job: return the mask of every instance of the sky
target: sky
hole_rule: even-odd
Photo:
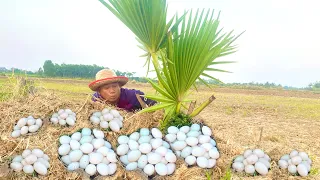
[[[139,58],[144,53],[137,46],[137,42],[133,33],[105,7],[97,0],[0,0],[0,67],[10,68],[14,67],[34,71],[39,69],[43,64],[45,60],[51,60],[55,63],[80,64],[93,64],[123,71],[135,72],[140,76],[146,76],[145,58]],[[226,60],[237,61],[237,63],[224,65],[218,67],[234,73],[213,73],[212,75],[226,83],[237,82],[271,82],[288,86],[305,87],[310,83],[320,81],[320,27],[318,22],[320,13],[317,9],[319,3],[315,0],[229,0],[168,0],[168,16],[172,17],[176,12],[182,13],[185,9],[210,8],[221,12],[220,19],[225,32],[235,30],[235,35],[245,31],[236,42],[239,48],[237,52],[222,59]]]

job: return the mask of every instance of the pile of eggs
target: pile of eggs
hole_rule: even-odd
[[[111,144],[107,141],[104,140],[104,134],[102,131],[95,129],[83,128],[80,132],[76,132],[71,135],[71,137],[65,135],[60,137],[59,141],[61,145],[58,150],[61,160],[66,164],[68,171],[74,171],[80,168],[85,170],[88,175],[92,176],[98,173],[103,176],[111,175],[115,173],[117,169],[117,164],[116,166],[117,159],[116,154],[111,148]]]
[[[69,109],[61,109],[56,113],[54,113],[50,119],[50,121],[54,124],[59,124],[63,126],[67,125],[72,126],[74,126],[76,121],[76,114]]]
[[[184,126],[179,129],[174,126],[170,126],[167,130],[168,134],[165,137],[166,141],[169,142],[171,147],[175,152],[178,156],[184,158],[185,162],[190,166],[196,164],[202,168],[211,168],[216,165],[216,161],[220,156],[220,155],[216,146],[216,142],[211,138],[212,132],[210,128],[204,125],[201,130],[200,124],[192,124],[191,127],[187,126]]]
[[[256,172],[260,174],[261,175],[265,176],[270,168],[270,157],[266,154],[260,149],[255,149],[253,150],[249,149],[245,151],[243,155],[237,156],[234,160],[232,166],[233,170],[237,172],[243,172],[243,171],[248,174],[252,175]]]
[[[295,150],[293,150],[290,154],[286,154],[282,156],[278,162],[279,167],[282,169],[288,169],[289,173],[294,174],[298,173],[299,175],[304,177],[307,176],[310,171],[312,163],[312,162],[307,153],[303,152],[299,152]]]
[[[21,135],[25,135],[29,133],[33,133],[38,131],[41,126],[42,126],[43,122],[41,119],[36,119],[32,116],[30,116],[26,118],[21,118],[14,127],[14,131],[11,134],[11,136],[15,138],[20,136]]]
[[[21,171],[22,170],[27,174],[31,174],[35,172],[41,175],[46,175],[48,171],[47,170],[50,166],[49,161],[50,159],[48,155],[44,154],[44,152],[43,151],[39,149],[35,149],[31,150],[29,149],[27,149],[23,151],[22,155],[19,155],[15,157],[12,161],[10,165],[10,168],[17,172]]]
[[[105,108],[102,111],[94,112],[90,118],[91,123],[95,125],[99,125],[101,128],[106,129],[110,128],[112,131],[117,132],[123,127],[123,119],[118,110]]]
[[[132,133],[129,137],[124,135],[118,137],[118,141],[119,145],[117,148],[117,153],[120,157],[121,162],[126,165],[126,170],[132,170],[141,169],[149,176],[156,174],[156,173],[161,176],[170,175],[175,171],[176,167],[175,163],[177,159],[176,155],[169,149],[170,147],[168,143],[162,140],[163,136],[160,130],[156,128],[152,128],[151,131],[147,128],[141,128],[139,132]]]

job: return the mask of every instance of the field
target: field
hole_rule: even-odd
[[[320,94],[309,91],[262,90],[232,89],[234,88],[214,88],[200,87],[197,92],[191,94],[191,98],[196,99],[199,104],[213,94],[217,98],[196,118],[200,119],[212,129],[214,136],[217,140],[219,148],[223,149],[221,153],[221,161],[218,160],[218,167],[214,168],[212,178],[221,178],[226,176],[232,158],[241,153],[248,148],[261,148],[273,158],[272,168],[267,177],[248,177],[232,173],[232,179],[300,179],[299,177],[291,176],[277,169],[276,165],[277,161],[281,154],[289,153],[293,149],[307,152],[312,158],[313,162],[313,166],[310,177],[303,179],[320,179],[319,171],[320,165],[320,143],[319,139],[320,129]],[[80,106],[87,100],[88,96],[92,93],[88,87],[89,80],[75,80],[39,79],[35,79],[35,82],[42,92],[47,92]],[[138,89],[148,93],[155,93],[149,84],[129,83],[125,87]],[[8,133],[11,130],[1,129],[1,142],[8,140]],[[2,164],[8,156],[8,152],[0,151],[1,158],[0,161]],[[177,179],[193,179],[192,175],[188,176],[181,176]],[[0,87],[6,84],[6,79],[0,78]],[[13,147],[10,151],[11,154],[19,150]],[[203,174],[202,178],[207,179],[203,170]],[[8,111],[14,111],[11,109],[8,107]],[[10,117],[17,117],[17,114]],[[1,119],[2,123],[6,119]],[[8,128],[13,129],[12,125]],[[18,141],[15,141],[18,147]],[[2,109],[3,112],[7,110]]]

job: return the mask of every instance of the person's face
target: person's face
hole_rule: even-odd
[[[120,96],[120,87],[118,83],[112,83],[110,84],[109,84],[102,86],[99,90],[100,95],[108,102],[112,103],[116,103]]]

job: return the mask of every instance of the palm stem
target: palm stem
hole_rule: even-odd
[[[213,94],[208,100],[203,103],[190,114],[190,117],[194,117],[196,116],[206,107],[214,100],[216,99]]]

